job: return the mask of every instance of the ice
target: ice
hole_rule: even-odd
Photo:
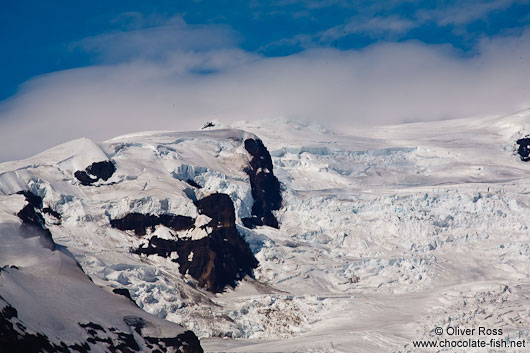
[[[432,328],[450,323],[471,327],[482,325],[505,329],[505,337],[528,337],[530,311],[529,298],[530,250],[528,231],[530,224],[530,167],[515,154],[515,140],[530,133],[530,111],[526,110],[511,115],[381,127],[337,133],[318,126],[281,119],[257,122],[215,123],[214,127],[197,132],[150,132],[123,136],[99,144],[79,139],[26,160],[0,164],[0,194],[5,195],[27,188],[44,197],[44,203],[62,213],[62,224],[49,225],[56,241],[69,249],[96,284],[111,288],[127,288],[140,308],[191,329],[202,337],[206,351],[364,352],[412,351],[411,340],[432,337]],[[198,215],[193,201],[215,192],[227,193],[235,203],[237,226],[260,263],[252,278],[244,278],[235,289],[216,295],[203,291],[190,276],[181,276],[174,258],[136,256],[129,251],[154,235],[166,239],[207,236],[209,217]],[[275,213],[281,228],[260,227],[245,229],[240,218],[250,216],[253,202],[246,167],[249,160],[242,141],[259,136],[271,153],[275,173],[282,185],[283,207]],[[161,225],[143,239],[109,227],[109,221],[131,212],[180,214],[196,218],[195,230],[174,233]],[[103,159],[113,161],[118,169],[110,180],[91,187],[80,186],[73,177],[74,170]],[[201,185],[200,189],[188,185],[188,178]]]

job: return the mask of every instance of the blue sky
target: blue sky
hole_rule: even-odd
[[[530,3],[514,1],[344,1],[337,0],[309,1],[281,0],[277,1],[48,1],[3,1],[0,17],[0,31],[5,54],[0,57],[2,80],[0,86],[0,100],[14,94],[18,85],[37,75],[61,70],[129,59],[140,53],[129,52],[123,57],[104,57],[97,51],[75,45],[87,37],[110,33],[124,32],[161,26],[174,16],[191,25],[222,25],[233,31],[237,46],[244,50],[270,57],[290,55],[312,47],[332,47],[342,50],[359,49],[381,41],[401,42],[414,39],[429,44],[448,44],[460,50],[462,55],[473,55],[478,41],[485,37],[514,34],[530,25]]]
[[[140,130],[178,130],[199,128],[206,120],[242,120],[281,118],[314,120],[343,129],[357,125],[411,122],[509,113],[530,106],[530,1],[495,0],[487,1],[343,1],[339,0],[215,1],[43,1],[7,0],[1,3],[0,33],[4,50],[0,58],[0,138],[5,146],[0,153],[0,160],[24,157],[62,142],[83,136],[98,140]],[[28,140],[20,149],[21,139]]]

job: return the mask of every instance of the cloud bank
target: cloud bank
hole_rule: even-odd
[[[399,123],[509,113],[530,105],[530,33],[481,40],[474,56],[464,56],[450,46],[427,45],[420,42],[380,43],[358,50],[311,49],[289,56],[272,58],[250,53],[237,48],[233,33],[225,28],[213,26],[193,26],[174,22],[169,25],[146,30],[137,30],[93,37],[76,44],[96,53],[111,63],[58,72],[39,77],[23,85],[17,95],[0,105],[0,161],[25,157],[62,142],[84,136],[97,140],[102,140],[130,132],[149,130],[182,130],[197,129],[206,121],[214,119],[226,121],[264,119],[279,117],[315,120],[343,130],[355,125]],[[206,38],[215,38],[215,45],[205,45]]]

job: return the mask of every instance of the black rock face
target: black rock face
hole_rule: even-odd
[[[136,305],[136,302],[133,300],[129,291],[127,288],[115,288],[114,290],[113,288],[113,293],[124,296],[130,300],[130,301]]]
[[[49,207],[46,207],[42,209],[43,214],[44,213],[49,214],[54,217],[58,220],[61,220],[61,214],[54,210]]]
[[[43,246],[53,251],[56,249],[56,245],[48,228],[46,227],[44,218],[40,212],[39,212],[42,207],[42,198],[34,194],[28,190],[16,192],[19,194],[23,194],[25,197],[28,204],[23,207],[16,215],[22,220],[22,226],[31,229],[29,230],[40,235],[40,239]]]
[[[526,162],[530,161],[530,135],[526,137],[518,140],[516,142],[518,145],[518,153],[522,161]]]
[[[195,220],[191,217],[179,215],[164,214],[159,216],[160,224],[165,226],[173,230],[177,231],[189,229],[193,228]]]
[[[221,193],[214,193],[196,202],[195,205],[197,206],[198,212],[212,218],[209,225],[215,228],[220,227],[231,227],[235,225],[235,209],[232,201],[229,195]]]
[[[42,231],[46,231],[45,226],[45,221],[43,217],[31,204],[27,204],[16,214],[23,222],[23,224],[35,227]]]
[[[180,268],[182,274],[188,272],[193,277],[199,280],[199,285],[204,287],[213,292],[222,292],[226,286],[236,287],[236,281],[242,278],[246,275],[252,275],[253,269],[257,267],[258,263],[247,244],[241,237],[235,227],[219,227],[212,232],[209,237],[194,241],[184,245],[181,250],[182,255],[179,259]],[[192,261],[187,261],[188,257],[193,253]]]
[[[148,214],[135,213],[131,213],[120,219],[115,219],[110,221],[111,226],[118,229],[123,230],[134,230],[135,234],[141,236],[145,235],[147,228],[151,228],[154,232],[154,227],[159,224],[158,217],[154,215]]]
[[[159,238],[155,236],[151,237],[147,246],[132,250],[135,254],[156,255],[168,258],[174,252],[178,253],[178,258],[171,261],[179,263],[179,271],[183,276],[187,273],[197,280],[199,285],[212,292],[222,292],[226,286],[236,287],[236,281],[247,275],[252,275],[253,269],[257,267],[258,263],[247,244],[237,231],[235,224],[235,212],[233,202],[227,194],[215,193],[195,202],[199,212],[213,219],[205,226],[212,229],[211,233],[207,236],[197,240],[187,239],[177,239],[171,240]]]
[[[76,171],[74,174],[75,177],[80,181],[82,185],[89,186],[96,182],[99,179],[90,177],[86,172],[87,171]]]
[[[156,225],[163,225],[176,231],[191,229],[194,225],[194,218],[180,215],[165,214],[158,216],[149,214],[131,213],[120,219],[115,219],[110,221],[112,227],[122,230],[134,230],[135,234],[139,236],[146,235],[146,231],[149,227],[153,232]]]
[[[41,209],[43,206],[43,201],[41,197],[35,194],[28,190],[22,190],[15,193],[18,194],[24,195],[24,196],[27,202],[32,206],[37,209]]]
[[[273,166],[270,154],[260,139],[247,139],[245,142],[245,148],[252,157],[249,167],[246,171],[250,178],[251,190],[254,201],[252,212],[253,217],[242,219],[244,225],[251,228],[257,225],[267,225],[278,229],[278,222],[271,211],[280,209],[282,202],[282,198],[280,188],[280,184],[277,178],[273,173]]]
[[[209,121],[210,122],[206,122],[201,129],[206,129],[210,127],[214,127],[215,125],[214,123]]]
[[[96,162],[87,167],[86,170],[87,173],[105,181],[109,179],[112,176],[116,169],[114,165],[111,161],[102,161],[100,162]]]
[[[111,161],[102,161],[100,162],[94,162],[83,171],[75,171],[74,175],[81,183],[82,185],[89,186],[101,179],[105,181],[109,179],[117,169]]]
[[[189,185],[194,187],[200,189],[203,187],[192,179],[188,178],[186,181]]]

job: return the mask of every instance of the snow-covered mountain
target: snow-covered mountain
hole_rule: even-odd
[[[413,351],[412,340],[435,339],[434,328],[447,326],[503,328],[503,338],[528,339],[530,323],[530,230],[530,165],[528,160],[530,125],[530,111],[522,111],[510,116],[409,124],[357,130],[347,134],[330,131],[317,125],[283,120],[224,124],[216,122],[197,132],[147,132],[118,137],[99,144],[84,138],[64,144],[27,159],[0,164],[0,225],[4,241],[0,247],[1,328],[9,341],[51,345],[70,352],[77,348],[95,351],[200,351],[197,335],[206,351],[263,352],[334,352]]]

